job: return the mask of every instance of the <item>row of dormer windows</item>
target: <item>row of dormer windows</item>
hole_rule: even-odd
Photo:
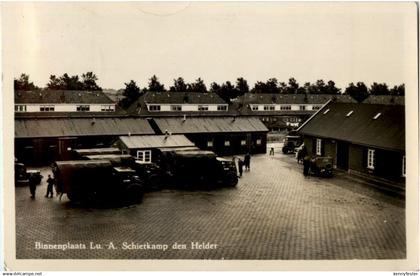
[[[148,110],[153,112],[162,111],[211,111],[213,110],[209,107],[213,107],[216,105],[198,105],[197,104],[195,108],[189,105],[189,109],[185,107],[187,106],[175,104],[167,105],[153,104],[149,104],[148,106]],[[217,111],[225,111],[229,110],[227,105],[217,105]]]
[[[292,110],[292,105],[276,105],[272,104],[268,105],[257,105],[251,104],[251,110],[254,111],[273,111],[278,110],[285,111]],[[306,110],[318,110],[323,106],[321,105],[293,105],[293,110],[305,111]],[[276,110],[276,107],[280,107],[278,108]]]
[[[100,105],[100,110],[91,110],[91,105],[78,105],[72,106],[65,108],[59,108],[61,109],[56,108],[56,105],[48,104],[50,105],[41,105],[37,106],[32,105],[30,109],[29,109],[27,105],[17,104],[15,104],[15,112],[53,112],[57,111],[70,112],[74,111],[79,112],[100,111],[103,112],[111,112],[115,111],[115,105]],[[75,106],[75,111],[74,109]]]

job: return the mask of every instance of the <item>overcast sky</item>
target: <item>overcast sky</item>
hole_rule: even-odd
[[[190,83],[200,76],[208,86],[212,82],[235,81],[237,77],[244,77],[252,86],[256,80],[266,80],[273,77],[286,82],[289,77],[295,77],[299,83],[314,82],[318,79],[333,80],[343,89],[349,82],[363,81],[368,84],[374,82],[385,82],[391,85],[405,82],[407,58],[404,54],[407,49],[407,35],[408,14],[415,14],[415,7],[413,3],[321,3],[220,3],[154,3],[45,3],[3,3],[3,56],[7,62],[6,66],[16,78],[23,72],[29,74],[32,81],[39,86],[45,86],[51,74],[60,75],[66,73],[79,75],[87,71],[93,71],[99,78],[99,85],[105,88],[121,88],[132,78],[143,88],[152,74],[156,74],[168,89],[175,77],[182,76]]]

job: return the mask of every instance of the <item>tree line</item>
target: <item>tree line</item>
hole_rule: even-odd
[[[149,80],[147,86],[141,89],[134,80],[124,83],[123,98],[120,103],[123,107],[127,107],[134,102],[144,93],[149,91],[160,92],[204,92],[216,93],[223,99],[228,102],[247,93],[302,94],[327,94],[336,95],[343,94],[350,95],[359,102],[362,101],[370,95],[394,95],[403,96],[405,93],[405,84],[397,85],[391,88],[385,83],[374,83],[368,88],[363,82],[351,83],[343,91],[339,88],[337,88],[334,81],[330,80],[326,82],[322,79],[318,80],[314,83],[306,82],[302,85],[297,82],[295,78],[290,78],[287,83],[283,82],[279,82],[276,78],[271,78],[266,81],[257,81],[251,89],[247,81],[242,77],[237,78],[235,83],[228,81],[221,83],[212,82],[208,88],[200,77],[193,82],[188,84],[182,77],[174,78],[173,83],[167,90],[155,74]],[[95,83],[98,79],[96,75],[92,72],[87,72],[79,77],[78,75],[70,76],[66,73],[59,77],[51,75],[45,89],[72,90],[87,90],[92,91],[103,90]],[[19,78],[14,80],[14,86],[15,90],[34,90],[41,89],[29,81],[29,75],[23,74]]]

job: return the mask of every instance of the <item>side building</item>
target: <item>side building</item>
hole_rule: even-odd
[[[328,156],[332,157],[337,168],[347,171],[348,173],[379,180],[389,181],[403,187],[405,182],[406,169],[405,146],[405,109],[402,100],[387,100],[371,98],[367,103],[354,104],[330,101],[299,128],[298,132],[303,135],[305,145],[311,155]]]

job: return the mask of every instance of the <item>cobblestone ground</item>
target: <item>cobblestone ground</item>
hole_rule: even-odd
[[[36,200],[30,200],[28,187],[16,187],[16,217],[17,259],[51,258],[96,259],[279,259],[287,260],[300,259],[394,259],[405,258],[405,210],[403,201],[363,185],[353,183],[337,175],[331,179],[303,178],[301,165],[297,165],[292,156],[284,156],[276,150],[276,156],[262,155],[252,156],[251,172],[245,172],[236,188],[228,188],[211,191],[186,191],[166,190],[146,194],[141,204],[121,208],[103,209],[73,207],[64,195],[62,200],[45,198],[46,187],[45,176],[42,184],[38,186]],[[84,244],[88,249],[60,250],[45,250],[35,249],[35,242],[47,244]],[[166,244],[170,247],[166,251],[155,249],[123,249],[123,242],[152,245]],[[191,249],[191,242],[218,244],[216,249]],[[186,244],[187,250],[171,249],[173,243]],[[103,245],[103,249],[89,249],[89,242]],[[48,174],[48,170],[43,168],[42,175]],[[111,241],[116,249],[107,246]]]

